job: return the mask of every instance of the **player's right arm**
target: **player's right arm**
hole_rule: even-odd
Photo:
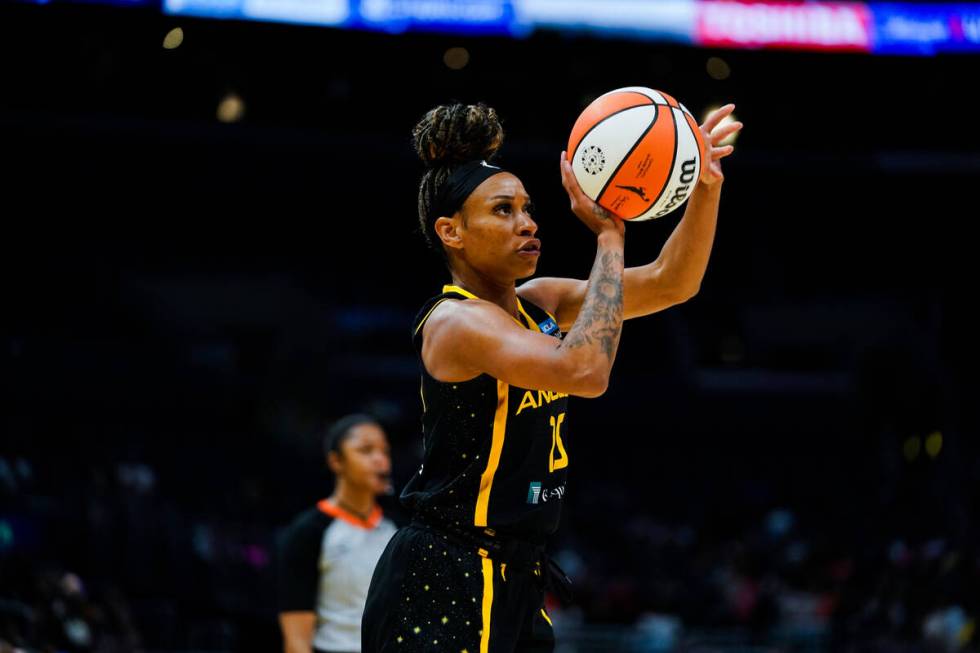
[[[576,320],[563,340],[559,341],[552,336],[522,328],[499,306],[483,300],[444,301],[432,312],[423,328],[422,359],[432,377],[444,382],[465,381],[485,373],[509,384],[531,389],[549,390],[585,397],[596,397],[605,393],[620,338],[623,316],[624,233],[622,225],[611,222],[609,227],[597,229],[597,254],[588,282],[585,300]]]

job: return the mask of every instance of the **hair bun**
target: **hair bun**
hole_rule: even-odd
[[[472,105],[456,104],[441,105],[429,110],[413,129],[414,146],[419,156],[427,168],[449,167],[475,160],[490,160],[503,143],[504,132],[496,111],[482,103]]]

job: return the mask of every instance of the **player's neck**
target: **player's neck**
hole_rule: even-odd
[[[372,492],[360,489],[340,481],[336,489],[328,499],[330,503],[360,519],[366,522],[375,506],[375,497]]]
[[[481,299],[491,302],[499,306],[509,314],[513,316],[518,316],[517,297],[513,281],[503,284],[480,275],[469,269],[461,271],[454,270],[452,274],[452,284],[467,290]]]

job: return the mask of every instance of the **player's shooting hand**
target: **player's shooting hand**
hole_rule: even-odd
[[[571,210],[586,226],[596,234],[609,230],[614,230],[622,236],[625,232],[625,224],[623,220],[597,203],[585,194],[574,174],[571,163],[567,159],[566,152],[562,151],[560,161],[562,184],[568,194],[571,204]]]

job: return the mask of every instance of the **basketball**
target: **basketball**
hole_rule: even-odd
[[[594,100],[580,115],[572,128],[567,149],[567,156],[583,192],[602,206],[625,220],[638,221],[659,218],[673,211],[684,203],[700,177],[704,146],[703,137],[696,121],[688,109],[667,93],[644,87],[625,87],[608,92]]]

